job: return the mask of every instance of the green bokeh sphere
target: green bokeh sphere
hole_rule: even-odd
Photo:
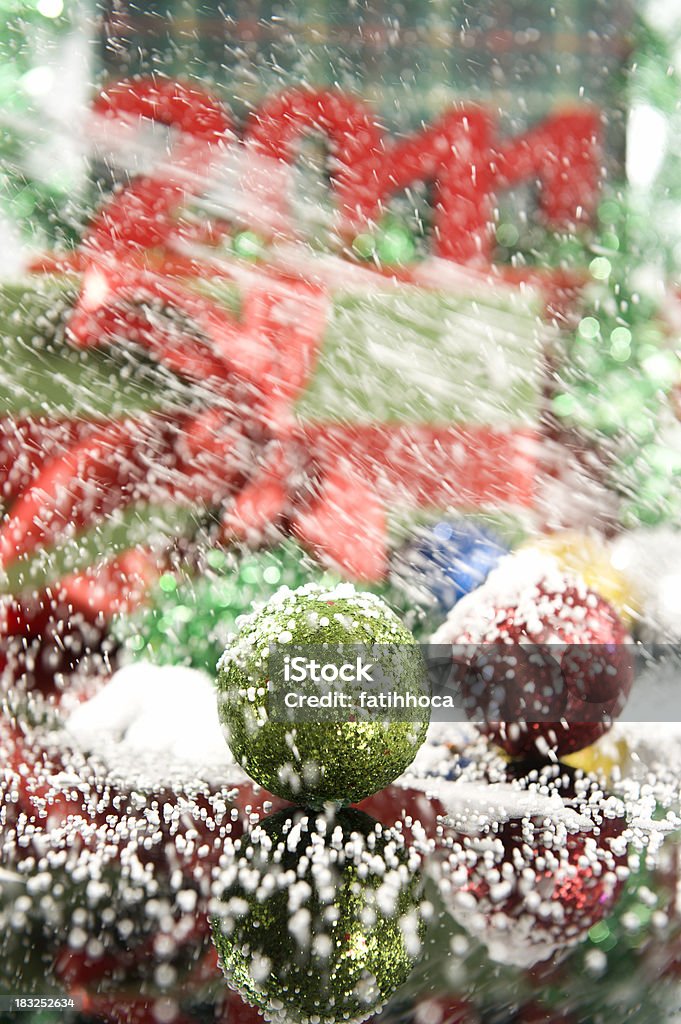
[[[400,836],[382,828],[374,819],[355,809],[342,809],[332,818],[292,808],[266,819],[238,844],[234,863],[227,869],[232,879],[219,896],[219,914],[212,919],[213,935],[222,968],[230,986],[270,1020],[300,1024],[361,1021],[375,1013],[406,980],[420,952],[424,928],[420,907],[421,885],[417,859],[410,859]]]
[[[250,611],[254,601],[265,601],[283,585],[296,588],[312,578],[330,585],[340,578],[321,567],[294,541],[288,540],[273,549],[242,553],[214,548],[206,553],[204,566],[200,573],[177,570],[166,572],[152,590],[146,605],[131,615],[120,616],[113,626],[114,635],[120,640],[128,657],[133,660],[148,660],[158,664],[180,665],[201,669],[212,675],[230,635],[236,631],[237,619]]]
[[[218,705],[225,736],[236,760],[254,780],[271,792],[293,802],[314,806],[355,803],[390,784],[408,767],[423,742],[429,721],[429,710],[420,707],[400,712],[400,720],[389,711],[358,715],[356,721],[320,714],[316,721],[284,721],[271,714],[272,687],[287,685],[270,679],[268,655],[271,644],[313,645],[338,650],[338,645],[372,645],[372,660],[388,669],[393,692],[427,691],[423,658],[415,639],[388,606],[376,594],[356,592],[352,584],[343,583],[333,588],[311,582],[295,590],[283,587],[261,608],[242,622],[240,632],[218,663]]]

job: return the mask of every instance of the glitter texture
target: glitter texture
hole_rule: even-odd
[[[442,840],[447,855],[434,861],[442,899],[456,921],[485,945],[493,961],[528,969],[541,962],[557,963],[575,945],[583,941],[590,928],[611,913],[629,873],[626,821],[618,802],[610,797],[589,779],[572,774],[561,767],[547,767],[520,781],[529,791],[546,790],[579,807],[584,826],[578,831],[568,828],[564,821],[533,813],[503,822],[481,822],[476,829],[464,832],[446,828]]]
[[[354,803],[390,784],[409,766],[425,737],[429,717],[423,709],[415,711],[413,721],[306,722],[295,725],[271,721],[267,713],[267,663],[270,643],[318,644],[371,644],[398,645],[405,664],[404,685],[414,686],[422,677],[423,665],[419,648],[411,634],[382,600],[373,594],[356,592],[352,584],[341,584],[332,589],[311,583],[294,591],[282,587],[265,606],[243,621],[236,641],[227,648],[218,665],[219,710],[227,741],[236,759],[252,778],[271,792],[296,802],[320,807],[324,802]],[[413,658],[404,655],[413,649]]]
[[[230,985],[270,1020],[300,1024],[333,1024],[337,1021],[362,1021],[378,1011],[392,993],[404,983],[419,955],[424,928],[420,907],[419,857],[405,847],[403,839],[360,811],[346,808],[333,817],[311,815],[300,810],[284,811],[265,820],[242,841],[232,880],[220,895],[218,914],[213,919],[213,933],[222,967]]]
[[[132,659],[198,668],[211,673],[230,636],[237,632],[236,620],[250,611],[253,601],[266,599],[284,584],[294,589],[311,579],[330,585],[337,581],[336,575],[322,569],[294,542],[289,540],[273,549],[239,555],[216,548],[208,552],[201,575],[178,571],[166,573],[152,592],[150,602],[134,615],[120,618],[113,628]]]
[[[509,755],[532,758],[545,757],[550,750],[561,756],[579,751],[601,737],[624,707],[633,682],[633,664],[625,647],[632,641],[610,604],[587,587],[582,578],[563,571],[554,558],[539,550],[527,549],[504,558],[482,586],[461,600],[432,638],[434,643],[489,645],[494,654],[493,681],[513,698],[500,721],[492,711],[500,705],[497,697],[491,702],[496,687],[490,684],[471,714],[472,719],[486,721],[489,734]],[[521,665],[514,673],[511,687],[504,682],[508,679],[504,645],[537,645],[567,645],[560,657],[560,672],[552,680],[531,665]],[[598,684],[596,674],[589,671],[589,650],[598,650],[598,659],[606,663],[612,689],[607,694],[593,693],[595,701],[607,701],[607,712],[601,719],[585,720],[585,690]],[[542,683],[535,688],[547,696],[556,720],[532,721],[530,715],[523,719],[525,703],[533,694],[538,677]]]

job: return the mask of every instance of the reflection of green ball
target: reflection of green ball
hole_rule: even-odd
[[[319,806],[325,802],[354,803],[390,784],[408,767],[425,738],[430,712],[418,707],[403,713],[400,721],[388,711],[362,716],[341,715],[334,720],[322,713],[316,721],[283,721],[268,713],[269,687],[290,685],[269,678],[269,645],[326,645],[338,651],[337,645],[372,645],[372,661],[390,671],[391,690],[424,692],[425,684],[422,654],[413,637],[387,605],[374,594],[356,592],[352,584],[343,583],[333,589],[312,583],[293,591],[284,586],[263,607],[243,621],[236,641],[227,648],[218,666],[219,711],[226,737],[235,758],[254,780],[273,793],[298,803]]]
[[[416,865],[408,858],[402,839],[359,810],[347,809],[330,818],[296,810],[285,810],[262,822],[237,847],[235,861],[226,870],[233,877],[220,897],[220,912],[213,920],[213,933],[221,964],[230,985],[269,1019],[308,1024],[312,1022],[361,1021],[378,1011],[387,999],[405,982],[415,962],[423,936],[423,922],[419,907],[420,883]]]
[[[242,555],[216,548],[207,552],[201,576],[177,571],[165,573],[151,593],[149,603],[131,616],[122,617],[114,624],[114,632],[135,660],[144,659],[159,664],[183,665],[205,670],[212,675],[230,635],[235,633],[237,618],[249,612],[254,601],[264,601],[283,585],[295,588],[311,578],[330,584],[338,580],[337,576],[321,568],[294,541],[287,541],[275,548]]]

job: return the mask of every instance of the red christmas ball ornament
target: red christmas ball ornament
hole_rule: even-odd
[[[24,689],[36,690],[46,695],[59,693],[63,689],[74,686],[76,675],[96,680],[110,671],[109,657],[116,646],[108,638],[104,619],[93,609],[74,608],[65,590],[58,589],[55,593],[44,591],[20,598],[8,597],[0,601],[0,673],[7,682]]]
[[[440,865],[439,888],[448,909],[457,922],[486,946],[492,960],[526,969],[548,962],[553,964],[583,939],[590,928],[612,911],[628,874],[628,847],[622,836],[627,826],[624,815],[607,817],[614,812],[608,796],[584,778],[560,794],[566,813],[556,810],[554,818],[539,813],[488,824],[473,832],[445,831],[445,856]],[[560,788],[549,782],[545,787],[556,801]]]
[[[629,635],[611,605],[576,576],[562,571],[552,560],[535,551],[522,551],[503,560],[484,585],[460,601],[433,637],[433,644],[455,644],[455,656],[466,712],[511,756],[528,758],[564,756],[587,747],[603,735],[623,709],[633,682],[633,650]]]
[[[386,828],[396,828],[404,837],[408,844],[420,843],[425,839],[435,839],[438,834],[438,818],[445,814],[445,808],[437,798],[421,789],[393,784],[363,800],[357,806],[366,813],[375,818]]]

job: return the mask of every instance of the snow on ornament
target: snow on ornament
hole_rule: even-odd
[[[632,586],[621,570],[615,566],[612,554],[605,542],[598,534],[575,530],[565,530],[550,533],[525,542],[521,549],[531,548],[554,558],[561,569],[581,577],[589,588],[599,594],[609,602],[626,625],[630,626],[637,613],[637,599]]]
[[[472,719],[483,723],[487,733],[511,755],[533,758],[570,754],[587,746],[603,735],[623,708],[633,682],[633,657],[629,645],[632,641],[612,607],[579,578],[561,570],[554,559],[528,549],[504,558],[483,586],[460,601],[431,639],[434,644],[463,645],[462,685],[467,713]]]
[[[314,719],[289,722],[272,714],[272,688],[295,692],[296,684],[287,683],[284,675],[271,678],[270,645],[292,646],[293,653],[333,657],[333,649],[361,657],[360,651],[370,652],[371,662],[384,671],[394,691],[423,693],[426,685],[422,655],[413,637],[387,605],[376,594],[357,592],[351,583],[330,588],[312,582],[293,590],[283,586],[266,604],[243,620],[239,634],[218,663],[218,703],[227,741],[237,761],[256,782],[285,799],[316,805],[329,801],[340,804],[356,802],[388,785],[409,766],[424,740],[431,712],[418,706],[401,720],[355,715],[352,709],[333,717],[322,709]],[[343,697],[352,698],[349,684]]]
[[[331,815],[293,809],[284,811],[264,820],[235,846],[234,857],[224,876],[214,884],[213,936],[228,983],[270,1020],[286,1024],[332,1024],[363,1021],[380,1010],[389,997],[406,981],[422,950],[425,910],[421,900],[420,859],[398,832],[383,828],[377,821],[357,809],[344,809]]]
[[[624,833],[625,821],[597,816],[600,821],[583,832],[569,831],[561,821],[528,816],[489,826],[479,833],[467,834],[449,830],[445,834],[446,855],[439,867],[439,888],[448,909],[456,921],[486,946],[492,961],[527,968],[541,962],[558,959],[585,937],[585,933],[612,910],[628,873],[626,844],[614,849],[611,841]],[[589,780],[582,780],[582,813],[588,813]]]
[[[25,972],[26,935],[35,949],[41,974],[38,982],[78,996],[97,1019],[136,1010],[151,1018],[151,1007],[161,999],[176,1004],[198,998],[215,977],[215,958],[207,915],[211,884],[227,840],[238,837],[256,816],[281,806],[263,798],[232,760],[220,734],[210,678],[193,670],[140,664],[122,671],[84,703],[67,693],[58,706],[35,693],[23,703],[14,696],[15,718],[0,717],[0,746],[8,760],[0,785],[0,837],[3,865],[14,881],[11,893],[4,885],[0,921],[7,937],[2,954],[8,969]]]
[[[602,780],[557,762],[533,766],[505,759],[491,748],[478,749],[474,757],[461,765],[458,780],[439,792],[447,808],[439,835],[437,855],[424,862],[448,911],[466,933],[484,943],[493,962],[524,970],[545,963],[546,967],[531,976],[532,985],[546,980],[571,948],[581,943],[602,920],[610,921],[631,874],[644,864],[649,868],[664,861],[663,839],[677,828],[679,817],[673,810],[660,817],[659,808],[678,800],[678,774],[673,798],[667,782],[651,771],[642,772],[640,782],[618,774],[605,789]]]

